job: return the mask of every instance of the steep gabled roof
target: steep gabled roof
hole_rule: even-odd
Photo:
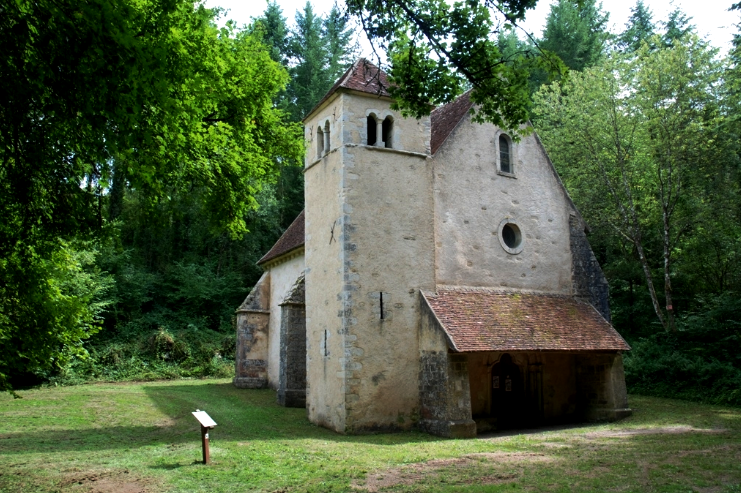
[[[430,139],[431,153],[434,155],[463,118],[469,111],[473,105],[470,96],[470,90],[452,102],[433,110],[430,116],[431,120],[431,141]]]
[[[386,73],[378,67],[364,58],[360,58],[342,75],[320,101],[308,112],[307,117],[311,114],[340,89],[345,89],[358,91],[378,96],[391,97],[388,91],[389,83]]]
[[[305,211],[302,211],[286,230],[274,245],[256,264],[261,265],[286,254],[303,246],[305,241]]]
[[[570,296],[547,294],[504,292],[489,288],[466,288],[446,287],[440,288],[434,293],[422,293],[425,301],[436,317],[447,336],[452,349],[457,352],[500,351],[621,351],[631,349],[617,332],[593,307]]]

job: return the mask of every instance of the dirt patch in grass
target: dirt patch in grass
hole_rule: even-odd
[[[723,428],[711,429],[696,428],[691,426],[673,426],[671,427],[641,428],[617,430],[604,430],[587,433],[583,435],[586,438],[615,438],[646,435],[666,435],[692,433],[725,433],[729,430]]]
[[[495,465],[510,465],[514,464],[523,465],[538,462],[552,462],[553,458],[537,453],[496,453],[481,453],[469,454],[458,458],[438,459],[393,468],[368,474],[364,484],[355,481],[351,486],[356,490],[374,493],[389,488],[414,485],[423,480],[433,480],[445,470],[453,468],[460,474],[468,477],[455,482],[459,484],[470,484],[474,483],[484,485],[499,484],[513,481],[521,475],[521,471],[509,471],[482,475],[477,473],[474,479],[468,479],[472,476],[465,475],[465,470],[488,463]]]
[[[132,476],[129,472],[125,471],[91,472],[69,474],[59,485],[61,491],[76,491],[88,493],[151,493],[150,487],[152,482]]]

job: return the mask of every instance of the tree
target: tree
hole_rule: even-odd
[[[609,16],[601,10],[601,3],[598,7],[593,0],[586,0],[578,2],[574,0],[560,0],[556,3],[551,5],[551,9],[547,18],[542,40],[538,43],[542,49],[555,53],[569,69],[580,71],[598,62],[603,55],[609,34],[606,30],[606,26]]]
[[[695,233],[699,220],[712,202],[712,191],[704,177],[714,175],[727,152],[729,139],[719,134],[718,87],[722,71],[714,51],[695,36],[688,36],[670,48],[653,51],[645,44],[639,49],[638,57],[626,58],[617,53],[602,64],[572,75],[567,82],[543,88],[536,98],[540,134],[582,210],[591,222],[607,225],[633,246],[640,262],[656,316],[667,331],[675,330],[672,280],[675,274],[675,260],[683,240]],[[662,307],[656,290],[653,271],[656,261],[661,265],[666,312]]]
[[[307,1],[303,11],[296,11],[295,28],[291,35],[289,47],[291,60],[293,64],[291,68],[292,79],[288,87],[288,92],[292,108],[292,115],[297,120],[301,120],[306,114],[322,97],[330,84],[326,70],[327,61],[327,53],[322,38],[322,19],[314,13],[312,5]]]
[[[690,24],[691,18],[686,16],[686,15],[679,7],[670,12],[667,21],[662,23],[665,31],[662,37],[663,45],[670,48],[674,42],[683,38],[688,34],[695,33],[695,26]]]
[[[348,24],[348,18],[344,16],[337,6],[334,5],[323,22],[323,43],[326,47],[327,53],[327,68],[328,78],[331,85],[338,79],[353,62],[355,51],[353,44],[354,32]]]
[[[0,237],[0,339],[4,348],[14,348],[0,354],[0,387],[9,388],[5,375],[18,369],[41,370],[55,366],[93,330],[89,316],[73,316],[74,310],[61,317],[52,302],[60,291],[53,289],[54,268],[48,267],[75,238],[97,237],[105,228],[104,207],[113,174],[119,186],[137,190],[146,208],[170,199],[172,192],[185,193],[195,186],[200,187],[211,229],[236,237],[246,232],[245,214],[256,207],[255,195],[265,183],[275,179],[275,156],[297,159],[304,153],[299,125],[290,125],[272,103],[274,95],[287,81],[287,76],[255,36],[217,29],[212,22],[214,13],[188,0],[165,1],[95,0],[83,3],[70,0],[6,2],[0,21],[0,48],[4,54],[0,62]]]
[[[270,0],[262,16],[256,19],[254,29],[258,24],[263,31],[262,39],[264,44],[272,48],[270,54],[273,60],[280,63],[285,66],[287,64],[288,48],[288,39],[289,31],[286,23],[287,19],[283,15],[283,11],[278,5],[275,0]]]
[[[618,37],[618,46],[623,50],[630,53],[638,51],[642,43],[647,42],[655,35],[655,28],[651,11],[644,5],[643,0],[637,0],[635,6],[631,8],[631,15],[626,24],[626,28]]]
[[[469,84],[472,89],[471,98],[476,105],[475,119],[489,121],[516,134],[527,130],[520,126],[528,121],[529,95],[528,77],[534,65],[558,71],[562,68],[557,59],[541,52],[536,60],[522,59],[509,63],[503,57],[497,43],[498,32],[510,29],[523,19],[527,10],[534,7],[538,0],[507,0],[495,3],[484,0],[471,0],[450,5],[444,1],[420,0],[394,0],[382,2],[375,0],[346,0],[348,13],[356,17],[371,41],[387,52],[391,67],[387,70],[392,83],[390,90],[396,101],[394,107],[407,116],[419,117],[429,114],[433,107],[450,102]]]

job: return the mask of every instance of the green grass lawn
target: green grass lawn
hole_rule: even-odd
[[[212,492],[374,491],[507,492],[530,491],[741,492],[741,409],[637,396],[629,398],[635,415],[619,423],[497,434],[470,440],[446,440],[419,433],[343,436],[309,424],[303,410],[278,407],[272,390],[236,390],[227,379],[91,385],[22,391],[23,400],[0,393],[0,491],[5,492]],[[219,425],[211,432],[212,465],[202,466],[199,428],[190,411],[205,409]]]

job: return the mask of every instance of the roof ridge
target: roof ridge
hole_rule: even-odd
[[[320,107],[336,92],[341,89],[347,89],[385,97],[391,97],[388,88],[390,85],[387,74],[380,68],[362,56],[356,60],[335,82],[326,94],[321,99],[306,115],[303,120],[304,121]]]

